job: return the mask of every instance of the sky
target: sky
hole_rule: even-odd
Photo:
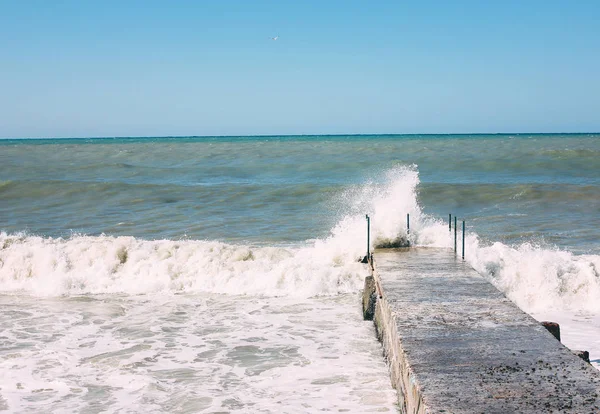
[[[59,137],[323,134],[561,132],[600,132],[600,0],[558,1],[476,1],[258,0],[138,1],[0,0],[0,138]]]

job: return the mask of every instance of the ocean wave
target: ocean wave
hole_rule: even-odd
[[[424,203],[436,205],[450,199],[462,204],[463,199],[465,205],[489,205],[495,203],[502,203],[511,201],[528,202],[570,202],[574,200],[597,203],[600,190],[598,185],[590,185],[562,183],[521,183],[517,184],[511,183],[487,183],[483,184],[469,183],[425,183],[420,186],[419,194]]]
[[[416,187],[419,181],[416,167],[399,166],[387,172],[387,180],[381,184],[369,183],[355,190],[349,190],[338,198],[341,218],[327,237],[307,242],[301,246],[284,248],[226,244],[218,241],[199,241],[147,240],[126,236],[117,237],[76,235],[69,238],[48,238],[31,235],[4,233],[0,235],[0,291],[46,296],[113,293],[138,294],[161,292],[176,293],[210,292],[228,294],[290,295],[312,296],[327,295],[359,291],[367,269],[357,261],[366,253],[366,228],[365,213],[370,214],[372,221],[372,243],[376,245],[406,234],[402,217],[409,211],[415,218],[413,242],[427,242],[429,236],[427,230],[417,231],[427,222],[426,218],[419,219],[421,212],[416,200]]]
[[[600,151],[594,149],[582,148],[566,148],[562,149],[553,149],[545,150],[541,153],[559,159],[566,159],[573,158],[583,162],[584,161],[597,161],[600,155]]]
[[[0,180],[0,191],[2,191],[8,188],[14,184],[15,183],[11,180]]]
[[[201,241],[143,240],[132,237],[90,236],[74,236],[68,239],[57,239],[23,235],[8,235],[4,233],[0,235],[0,291],[6,293],[18,293],[42,296],[93,294],[105,294],[192,293],[207,292],[227,294],[241,294],[309,296],[328,295],[357,291],[361,285],[365,270],[364,266],[334,249],[325,251],[311,247],[287,248],[234,245],[213,241]]]
[[[526,242],[512,246],[497,242],[491,244],[482,242],[477,235],[469,235],[466,250],[472,252],[467,257],[468,262],[481,274],[488,278],[494,285],[524,310],[528,312],[555,310],[589,311],[594,312],[600,311],[598,300],[600,296],[600,255],[576,255],[570,252]]]
[[[117,237],[75,235],[69,238],[48,238],[24,234],[0,234],[0,292],[43,296],[122,293],[127,294],[211,292],[225,294],[311,296],[358,292],[368,270],[357,261],[366,253],[366,213],[371,219],[371,248],[407,241],[414,246],[450,248],[453,242],[447,223],[423,213],[418,201],[419,174],[416,166],[399,165],[387,171],[382,183],[370,182],[351,188],[336,196],[337,214],[339,218],[327,237],[309,241],[290,247],[238,245],[214,241],[186,240],[147,240],[126,236]],[[523,309],[529,312],[547,309],[600,310],[600,255],[578,255],[546,245],[537,245],[532,242],[511,245],[485,240],[473,233],[468,233],[466,239],[467,261]],[[512,188],[503,195],[520,194],[524,189]],[[406,214],[410,214],[410,234],[406,222]]]

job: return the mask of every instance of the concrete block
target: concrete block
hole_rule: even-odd
[[[375,281],[373,276],[369,276],[365,278],[365,283],[364,287],[362,300],[363,304],[363,314],[364,320],[373,320],[374,316],[377,297],[376,290]]]
[[[546,321],[544,321],[540,323],[559,341],[561,341],[560,331],[560,327],[558,323]]]

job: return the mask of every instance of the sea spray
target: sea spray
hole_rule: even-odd
[[[497,242],[493,243],[482,243],[476,235],[471,235],[468,239],[468,250],[472,252],[468,257],[468,261],[478,272],[486,277],[520,307],[528,312],[560,310],[600,312],[600,304],[598,300],[600,296],[600,255],[575,255],[570,252],[529,243],[510,246]]]
[[[596,312],[600,310],[600,259],[599,255],[577,255],[555,247],[527,242],[511,246],[498,242],[486,240],[467,229],[466,240],[466,260],[478,271],[525,311],[563,310]],[[365,228],[363,212],[368,212],[371,218],[373,248],[394,244],[397,240],[410,239],[412,246],[453,248],[453,237],[445,221],[424,214],[418,201],[419,174],[416,166],[398,166],[385,173],[386,180],[381,183],[370,183],[358,189],[349,190],[345,196],[350,211],[333,230],[335,241],[348,240],[347,244],[360,244],[361,237],[366,240],[364,234]],[[409,237],[406,231],[405,217],[408,212],[411,216],[411,232]]]
[[[348,190],[339,198],[338,203],[345,206],[345,214],[332,231],[335,241],[345,240],[349,248],[350,243],[363,246],[366,241],[366,234],[365,213],[371,218],[371,247],[379,247],[399,245],[404,245],[409,240],[414,243],[420,243],[421,234],[429,241],[427,232],[421,232],[423,224],[428,225],[429,221],[424,217],[417,199],[417,189],[419,182],[417,166],[407,166],[399,165],[384,172],[384,179],[379,182],[369,182],[359,187]],[[413,220],[413,234],[409,237],[406,220],[407,213]]]
[[[497,242],[486,240],[467,230],[466,239],[466,260],[481,274],[489,280],[519,306],[527,312],[551,310],[562,310],[600,312],[600,255],[578,255],[551,246],[526,242],[510,246]],[[374,240],[373,247],[392,242],[398,238],[408,238],[404,221],[406,213],[411,213],[411,230],[410,239],[413,246],[453,248],[453,238],[445,221],[423,214],[418,201],[419,178],[416,166],[394,168],[386,174],[387,181],[380,186],[373,185],[358,195],[356,207],[371,211]],[[366,199],[372,200],[370,206]]]

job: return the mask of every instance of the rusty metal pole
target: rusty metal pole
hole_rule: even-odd
[[[367,225],[367,258],[371,257],[370,256],[370,219],[369,215],[366,215]]]
[[[462,258],[464,261],[465,257],[465,222],[463,219],[462,224]]]
[[[454,220],[454,249],[456,255],[457,253],[457,219],[455,215]]]

